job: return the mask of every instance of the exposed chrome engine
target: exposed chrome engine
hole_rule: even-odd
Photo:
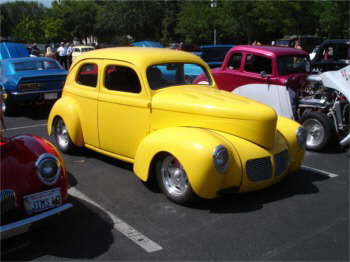
[[[350,106],[349,102],[344,95],[340,92],[334,89],[330,88],[324,86],[321,79],[316,75],[308,78],[308,83],[297,96],[295,109],[296,119],[301,119],[304,114],[314,111],[322,112],[332,121],[335,133],[341,138],[349,134],[350,128],[350,118],[349,114],[350,110]]]

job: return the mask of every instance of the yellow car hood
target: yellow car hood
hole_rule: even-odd
[[[227,92],[209,87],[195,86],[178,86],[162,89],[156,92],[152,99],[152,130],[156,129],[176,126],[186,126],[206,128],[224,132],[241,137],[267,148],[273,148],[277,118],[276,112],[270,107],[250,99]]]

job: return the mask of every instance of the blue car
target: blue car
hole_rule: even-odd
[[[221,44],[219,45],[204,45],[200,46],[201,53],[202,51],[201,57],[210,67],[211,68],[220,67],[222,64],[224,60],[226,54],[228,50],[235,46],[232,44]]]
[[[0,86],[3,91],[7,93],[7,98],[2,108],[5,114],[8,115],[15,113],[17,110],[19,105],[27,102],[50,101],[58,99],[61,93],[66,78],[67,72],[57,61],[57,60],[45,57],[22,57],[18,58],[11,58],[0,60]]]

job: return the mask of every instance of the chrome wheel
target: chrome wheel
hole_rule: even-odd
[[[177,196],[181,196],[185,194],[188,190],[189,186],[189,184],[186,173],[182,166],[176,158],[171,155],[168,155],[163,159],[160,170],[161,176],[165,190],[170,194],[168,195]]]
[[[57,144],[60,150],[64,152],[72,152],[75,148],[75,146],[69,136],[68,130],[64,122],[61,118],[57,118],[54,125],[54,134],[56,141]]]
[[[66,127],[64,123],[60,118],[58,121],[57,119],[56,130],[57,138],[59,146],[65,148],[68,146],[69,142],[68,132]]]
[[[312,118],[311,118],[307,120],[303,123],[303,125],[307,131],[307,138],[306,143],[307,147],[316,147],[323,143],[325,139],[325,131],[324,127],[320,121],[316,119]]]
[[[319,151],[323,149],[330,143],[334,128],[334,125],[332,121],[325,113],[321,112],[308,112],[303,115],[300,121],[304,127],[307,131],[306,145],[306,149],[310,150]]]

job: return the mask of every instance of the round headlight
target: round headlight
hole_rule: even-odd
[[[60,171],[60,163],[58,159],[53,155],[48,153],[43,153],[45,154],[40,155],[35,164],[35,165],[39,179],[46,185],[52,185],[56,183],[59,177]]]
[[[306,145],[307,135],[307,130],[302,126],[301,126],[297,129],[296,136],[297,142],[300,147],[304,149],[305,149]]]
[[[213,158],[214,164],[217,170],[222,173],[226,171],[228,167],[229,157],[229,153],[227,149],[224,146],[220,145],[214,149],[213,156]]]

